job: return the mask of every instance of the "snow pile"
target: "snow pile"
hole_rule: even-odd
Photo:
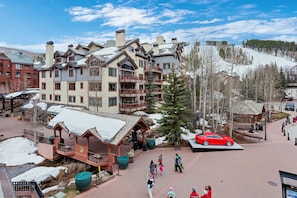
[[[0,163],[6,164],[6,166],[12,166],[21,165],[25,164],[30,163],[38,164],[45,160],[44,159],[44,158],[36,154],[37,148],[34,143],[34,142],[25,138],[21,137],[18,137],[14,138],[8,139],[0,143]]]

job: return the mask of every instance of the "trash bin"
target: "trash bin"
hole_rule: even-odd
[[[117,159],[117,161],[119,169],[126,169],[128,167],[129,161],[129,157],[127,156],[119,156]]]
[[[147,147],[150,151],[151,150],[155,148],[155,140],[153,139],[149,139],[147,140],[146,141]]]
[[[49,139],[50,142],[53,146],[54,142],[54,136],[50,136]]]
[[[76,187],[79,191],[83,191],[88,190],[91,184],[92,180],[92,173],[87,171],[79,173],[75,176],[75,183]]]

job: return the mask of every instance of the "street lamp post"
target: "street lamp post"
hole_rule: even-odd
[[[267,138],[267,113],[268,109],[268,105],[267,103],[267,108],[265,108],[265,115],[264,113],[265,119],[265,130],[264,139],[266,142]]]

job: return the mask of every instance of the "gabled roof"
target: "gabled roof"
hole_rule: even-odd
[[[262,114],[264,106],[264,104],[262,103],[257,103],[251,100],[246,100],[244,101],[235,101],[232,106],[231,108],[234,114],[251,115],[257,115]]]
[[[92,134],[103,142],[111,144],[116,145],[120,144],[121,140],[140,122],[144,123],[141,116],[137,116],[118,114],[101,113],[89,111],[76,110],[68,108],[65,108],[49,122],[49,127],[57,128],[61,127],[67,132],[74,135],[82,137],[89,136],[87,135]]]

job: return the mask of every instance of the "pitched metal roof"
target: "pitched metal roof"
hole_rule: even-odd
[[[234,114],[251,115],[258,115],[262,113],[264,105],[263,103],[257,103],[251,100],[247,100],[243,101],[235,101],[232,106],[231,108]]]
[[[32,59],[28,56],[24,55],[22,52],[18,52],[16,53],[7,53],[6,56],[10,59],[12,63],[18,63],[22,64],[33,65],[34,63]]]

